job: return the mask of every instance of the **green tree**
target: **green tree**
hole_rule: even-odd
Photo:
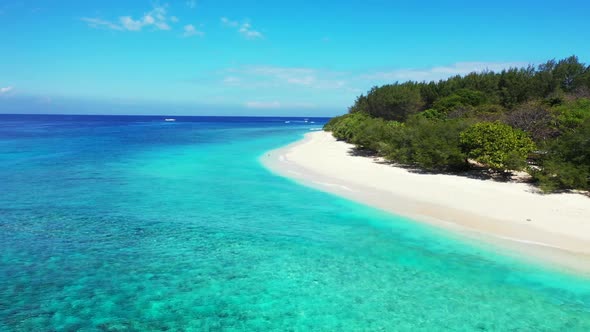
[[[358,148],[378,152],[382,149],[384,143],[390,139],[393,130],[402,124],[394,121],[389,121],[378,118],[367,118],[358,124],[356,133],[352,139],[349,142],[356,145]]]
[[[416,113],[416,117],[421,118],[432,120],[443,120],[447,119],[447,115],[445,113],[435,109],[428,109],[424,111],[417,114]]]
[[[547,191],[551,191],[559,189],[581,189],[590,190],[590,118],[588,118],[577,128],[550,142],[548,146],[541,162],[542,168],[531,174],[540,182],[541,188]]]
[[[532,93],[535,98],[546,98],[556,91],[559,86],[559,84],[553,75],[554,69],[555,71],[556,61],[554,60],[550,60],[545,63],[538,66],[535,74],[532,80]]]
[[[535,148],[534,142],[523,132],[501,123],[497,122],[480,122],[464,131],[460,135],[460,140],[462,148],[469,158],[473,159],[493,169],[500,170],[512,169],[515,170],[522,169],[526,164],[526,158]]]
[[[355,137],[360,133],[361,127],[365,121],[369,119],[369,116],[361,112],[352,113],[338,117],[333,119],[324,126],[324,130],[331,131],[336,138],[342,140],[349,142],[355,139]]]
[[[581,98],[576,100],[570,101],[554,107],[554,113],[556,117],[557,129],[564,133],[574,130],[583,124],[590,116],[590,99]]]
[[[578,58],[575,56],[571,56],[571,57],[561,60],[557,63],[553,71],[553,76],[563,91],[568,92],[572,92],[577,88],[583,85],[583,76],[585,72],[586,68],[583,64],[579,62]]]
[[[420,111],[424,104],[421,97],[419,84],[411,82],[408,83],[387,85],[380,87],[374,87],[369,93],[367,97],[367,113],[374,117],[379,117],[388,120],[405,121],[409,115],[414,114]]]
[[[460,133],[468,126],[465,122],[460,120],[438,121],[433,121],[425,119],[415,118],[408,123],[406,133],[410,137],[407,152],[407,158],[409,162],[428,170],[441,169],[459,170],[467,167],[467,155],[462,151],[460,141]]]
[[[484,93],[478,91],[466,89],[461,89],[448,96],[439,99],[434,103],[433,108],[437,110],[441,111],[447,114],[460,108],[473,108],[481,105],[486,103],[486,97]]]
[[[588,165],[587,152],[582,151],[587,145],[590,129],[585,129],[590,121],[590,66],[580,63],[577,57],[573,56],[559,61],[551,60],[536,67],[513,68],[497,73],[489,71],[459,75],[435,82],[415,82],[397,83],[372,88],[368,94],[359,96],[349,110],[349,114],[332,119],[326,126],[337,138],[354,144],[359,148],[375,151],[380,155],[397,162],[427,169],[455,169],[465,167],[466,158],[474,159],[497,170],[520,169],[526,165],[526,159],[529,154],[535,167],[528,168],[544,188],[588,188]],[[531,138],[542,148],[532,153],[535,145]],[[467,130],[466,123],[477,123]]]
[[[511,108],[520,103],[526,102],[532,98],[532,91],[534,91],[533,80],[535,73],[534,67],[529,66],[529,67],[520,69],[514,68],[500,72],[500,78],[498,87],[500,100],[504,107]]]
[[[356,99],[356,100],[354,104],[349,109],[349,113],[363,112],[367,112],[368,108],[368,98],[362,94]]]

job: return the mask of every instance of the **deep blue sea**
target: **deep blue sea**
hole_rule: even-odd
[[[321,127],[326,119],[183,117],[167,123],[161,117],[64,116],[22,116],[0,115],[0,331],[590,331],[590,281],[505,257],[446,236],[444,232],[297,184],[264,168],[258,159],[267,151],[295,141],[311,129]]]

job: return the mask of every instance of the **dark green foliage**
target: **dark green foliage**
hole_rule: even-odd
[[[576,56],[572,56],[570,57],[559,61],[555,67],[553,72],[553,76],[561,89],[566,92],[572,92],[577,88],[583,85],[584,74],[587,69],[585,65],[581,64]]]
[[[586,88],[590,87],[590,64],[586,69],[584,73],[580,78],[579,81],[579,85],[580,83],[581,87],[586,87]]]
[[[477,114],[481,108],[499,107],[503,109],[511,110],[523,103],[533,100],[544,100],[551,106],[561,104],[567,94],[572,94],[578,91],[590,91],[590,68],[579,62],[577,57],[573,56],[559,61],[551,60],[537,67],[513,68],[497,73],[489,71],[478,73],[472,73],[465,76],[455,76],[443,81],[435,82],[416,82],[396,83],[372,88],[366,96],[361,95],[350,109],[350,112],[364,112],[374,117],[378,117],[388,120],[405,121],[410,115],[418,113],[428,109],[435,109],[449,114],[459,109],[464,110],[476,110],[470,114]]]
[[[535,170],[531,173],[541,189],[546,192],[552,192],[558,190],[575,189],[590,190],[588,177],[590,176],[590,172],[587,166],[574,164],[570,162],[566,162],[551,158],[544,161],[542,170]]]
[[[393,121],[389,121],[378,118],[373,118],[362,112],[357,112],[333,118],[324,126],[324,130],[331,131],[336,138],[342,140],[355,144],[358,148],[362,149],[371,150],[377,152],[382,148],[386,141],[390,140],[392,135],[396,128],[401,127],[401,123]]]
[[[445,113],[435,109],[428,109],[424,111],[417,114],[416,115],[417,118],[422,118],[432,120],[442,120],[447,119],[447,115]]]
[[[412,114],[419,112],[422,108],[424,104],[421,97],[419,85],[410,81],[409,83],[388,85],[383,86],[378,88],[374,87],[369,93],[367,97],[367,107],[366,112],[373,117],[379,117],[387,120],[404,121]]]
[[[451,112],[460,108],[464,108],[473,109],[478,106],[485,104],[487,100],[485,94],[479,91],[472,90],[466,89],[461,89],[450,95],[445,97],[441,98],[434,102],[433,108],[437,110],[448,114]]]
[[[352,113],[338,117],[334,118],[329,122],[325,125],[324,129],[332,132],[334,136],[338,139],[343,140],[350,142],[357,136],[360,131],[360,128],[369,117],[364,113],[358,112],[356,113]]]
[[[590,118],[590,99],[583,98],[565,102],[562,104],[554,107],[554,111],[556,119],[556,123],[557,129],[564,133],[574,130],[580,126],[585,120]]]
[[[533,175],[540,183],[542,189],[549,191],[559,189],[568,189],[572,188],[579,189],[590,190],[590,118],[587,118],[579,127],[548,143],[548,147],[541,161],[542,168],[534,172]]]
[[[533,96],[534,87],[533,83],[535,72],[534,68],[529,66],[530,67],[519,69],[513,69],[505,70],[500,73],[500,78],[498,86],[498,92],[501,105],[508,108],[514,107],[516,105],[530,100]]]
[[[396,131],[398,127],[402,126],[401,123],[393,121],[389,121],[378,118],[368,118],[359,125],[355,136],[349,141],[360,148],[377,152],[381,151],[386,143]]]
[[[480,122],[469,128],[460,134],[460,140],[462,148],[469,157],[493,169],[502,170],[510,169],[515,170],[522,169],[526,164],[526,159],[531,152],[535,150],[535,144],[525,133],[519,130],[502,123]]]
[[[382,150],[385,154],[386,158],[399,163],[416,165],[424,169],[433,170],[437,169],[454,170],[465,169],[467,166],[467,159],[461,148],[459,138],[459,133],[468,126],[464,121],[455,120],[451,121],[434,121],[420,117],[416,117],[407,122],[405,126],[397,128],[396,132],[390,136],[390,140],[386,142],[386,147]]]
[[[555,69],[556,64],[555,60],[550,60],[545,63],[538,66],[537,72],[532,81],[532,95],[537,98],[545,98],[557,90],[559,84],[554,78],[553,72]]]
[[[433,104],[440,96],[439,86],[435,82],[431,82],[427,84],[422,84],[420,87],[420,93],[424,102],[424,108],[431,108]]]
[[[537,67],[513,68],[496,73],[491,71],[451,77],[437,82],[416,82],[396,83],[372,88],[367,95],[359,96],[346,115],[332,119],[325,127],[339,139],[355,144],[358,148],[372,151],[395,162],[433,170],[456,170],[470,167],[468,159],[475,160],[488,167],[499,171],[528,169],[544,189],[588,188],[589,163],[588,143],[590,133],[590,67],[580,63],[577,57],[573,56],[559,61],[551,60]],[[528,168],[527,157],[532,166]]]
[[[368,99],[365,95],[360,95],[356,100],[354,104],[349,109],[349,113],[363,112],[367,112],[368,106]]]
[[[404,124],[394,121],[390,121],[371,117],[363,113],[352,113],[334,118],[325,126],[325,130],[331,131],[336,138],[355,144],[358,148],[375,152],[392,161],[407,164],[412,164],[427,169],[462,169],[466,167],[466,157],[461,148],[459,140],[459,133],[469,126],[464,121],[456,120],[443,121],[439,120],[432,120],[419,116],[414,116]]]

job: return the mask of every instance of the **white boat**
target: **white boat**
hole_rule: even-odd
[[[167,118],[165,119],[164,120],[164,121],[169,122],[174,122],[177,120],[173,118]]]

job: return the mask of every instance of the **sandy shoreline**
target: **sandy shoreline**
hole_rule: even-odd
[[[539,259],[552,265],[590,274],[590,199],[579,194],[564,194],[544,195],[533,193],[533,188],[523,183],[504,183],[450,175],[413,173],[405,169],[375,162],[372,158],[350,155],[351,145],[335,140],[330,133],[318,131],[307,134],[304,139],[282,148],[269,152],[262,160],[267,167],[278,174],[295,179],[307,185],[403,216],[449,230],[462,238],[496,244],[507,252]]]

